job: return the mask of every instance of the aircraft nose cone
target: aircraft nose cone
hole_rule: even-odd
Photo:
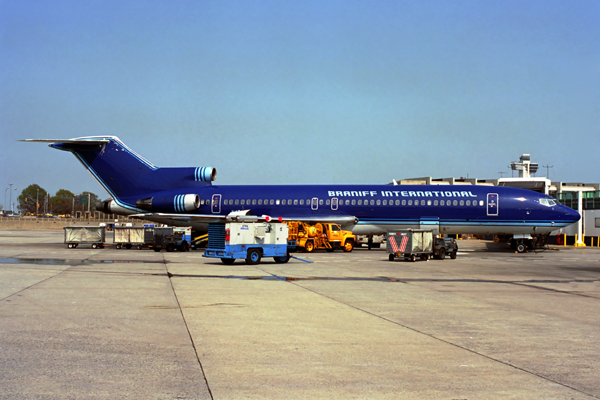
[[[581,217],[581,215],[576,211],[570,208],[566,207],[565,206],[565,211],[566,217],[568,220],[572,220],[574,222],[578,222]]]

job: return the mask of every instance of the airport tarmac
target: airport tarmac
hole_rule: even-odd
[[[63,231],[0,231],[0,399],[104,399],[127,398],[162,399],[444,399],[581,399],[600,398],[600,248],[565,248],[537,253],[515,254],[505,246],[483,241],[461,241],[458,259],[390,263],[384,250],[357,249],[352,252],[297,254],[313,263],[295,260],[279,265],[266,258],[261,265],[249,266],[240,261],[228,267],[218,260],[202,258],[202,252],[172,253],[108,248],[92,250],[88,244],[69,250],[63,243]]]

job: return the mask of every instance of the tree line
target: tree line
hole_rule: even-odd
[[[69,216],[79,212],[88,212],[88,201],[89,203],[89,210],[93,212],[100,199],[96,194],[89,192],[84,192],[77,195],[68,190],[62,189],[58,190],[54,196],[51,195],[44,189],[37,184],[33,184],[25,188],[17,198],[17,212],[23,215],[37,215],[51,214],[56,216],[61,215]],[[10,210],[10,206],[5,208]]]

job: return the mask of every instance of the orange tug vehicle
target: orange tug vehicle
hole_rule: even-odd
[[[345,252],[352,252],[356,241],[356,236],[350,231],[342,230],[339,224],[331,223],[318,223],[314,225],[310,225],[306,223],[298,221],[288,221],[289,232],[288,241],[296,244],[297,248],[309,253],[317,249],[325,249],[330,252],[340,248]]]

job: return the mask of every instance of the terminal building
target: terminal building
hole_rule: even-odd
[[[437,178],[427,177],[395,180],[390,184],[409,185],[472,185],[507,186],[531,190],[549,195],[557,199],[560,203],[578,211],[583,218],[577,223],[557,231],[556,234],[567,234],[569,244],[590,245],[596,246],[600,245],[600,183],[569,183],[553,181],[545,177],[537,177],[531,176],[538,171],[538,163],[532,163],[530,154],[523,154],[519,161],[511,162],[511,170],[518,172],[518,177],[492,179],[462,178]]]

